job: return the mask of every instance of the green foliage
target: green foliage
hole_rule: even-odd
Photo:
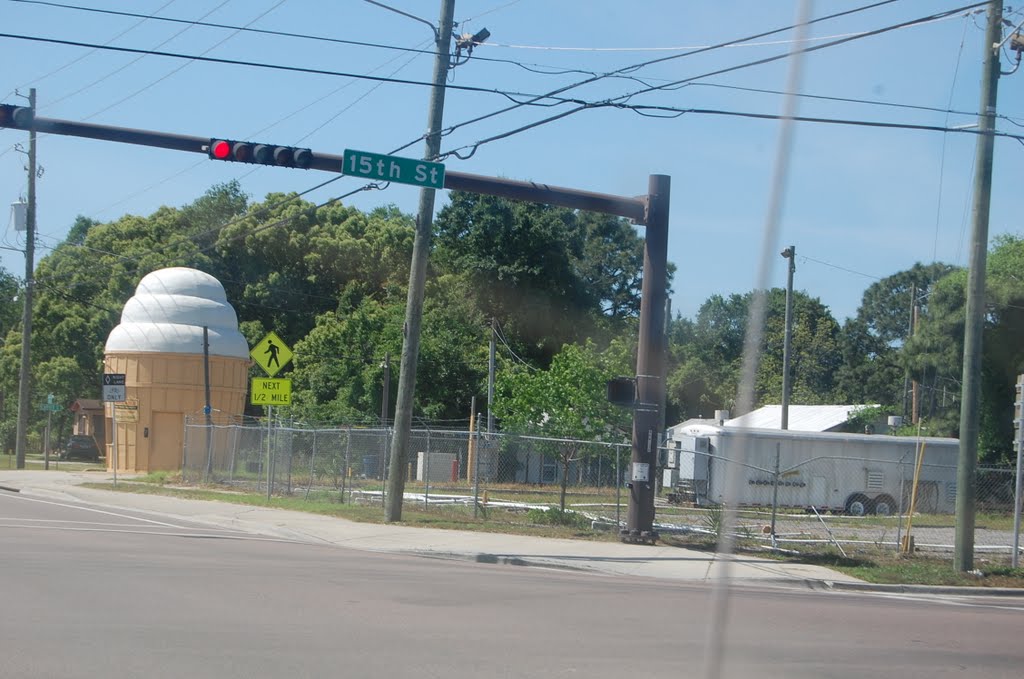
[[[671,368],[668,381],[668,398],[678,404],[681,417],[710,417],[715,409],[733,409],[739,384],[748,319],[754,292],[745,295],[713,296],[702,305],[694,322],[676,319],[669,334],[680,341],[671,347]],[[793,337],[791,354],[792,402],[805,404],[830,403],[835,397],[835,375],[840,365],[839,328],[828,309],[817,299],[795,290],[793,297]],[[756,405],[781,402],[785,306],[785,289],[775,288],[767,292],[767,314],[755,387]]]
[[[432,261],[438,272],[464,277],[483,316],[499,318],[517,353],[544,367],[564,343],[578,343],[591,336],[602,342],[623,329],[622,321],[635,316],[639,308],[639,286],[643,244],[635,230],[624,220],[576,212],[563,208],[510,201],[505,199],[455,192],[435,222],[435,249]]]
[[[561,468],[560,508],[564,509],[570,466],[592,450],[581,447],[580,442],[620,437],[616,434],[629,426],[631,412],[607,402],[605,385],[610,378],[629,373],[628,353],[620,342],[613,342],[604,352],[599,352],[593,342],[588,340],[583,346],[567,344],[553,359],[549,370],[537,370],[518,365],[503,368],[497,375],[495,389],[496,395],[494,411],[504,429],[564,440],[550,443],[550,454],[559,460]]]
[[[591,521],[585,516],[571,510],[567,510],[554,507],[545,509],[533,508],[528,510],[527,515],[527,519],[532,523],[540,525],[547,525],[566,526],[581,529],[589,529],[591,526]]]

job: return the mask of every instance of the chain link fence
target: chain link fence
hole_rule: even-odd
[[[843,553],[871,549],[953,550],[957,468],[938,452],[918,463],[912,449],[897,459],[819,455],[788,462],[786,454],[751,454],[738,461],[706,451],[687,451],[675,446],[660,449],[655,527],[660,533],[716,537],[725,505],[737,511],[736,537],[786,549],[838,548]],[[617,530],[627,509],[630,445],[419,427],[412,430],[405,476],[406,501],[430,509],[462,507],[475,515],[478,507],[519,511],[560,506],[564,496],[565,506],[594,524]],[[252,492],[354,503],[384,503],[392,433],[390,428],[352,425],[320,428],[256,419],[191,416],[185,423],[182,475],[184,482],[222,484]],[[1013,542],[1014,469],[990,467],[977,470],[975,550],[1009,555]]]
[[[405,473],[407,498],[428,507],[440,505],[503,506],[512,509],[560,505],[564,480],[566,500],[580,510],[586,505],[593,519],[618,522],[627,500],[622,494],[621,480],[630,456],[629,445],[419,427],[412,430]],[[350,425],[315,429],[295,423],[217,416],[186,417],[182,471],[183,482],[228,485],[252,492],[320,498],[328,496],[344,502],[383,502],[392,434],[391,428]]]
[[[792,549],[833,546],[842,552],[876,549],[952,552],[954,543],[957,467],[940,454],[941,464],[910,453],[891,460],[874,457],[816,456],[787,463],[786,454],[752,454],[739,461],[707,452],[668,450],[669,467],[663,472],[665,506],[658,511],[659,531],[717,534],[722,506],[736,511],[735,537]],[[1012,554],[1015,469],[985,466],[977,470],[975,483],[976,501],[975,549],[980,552]]]

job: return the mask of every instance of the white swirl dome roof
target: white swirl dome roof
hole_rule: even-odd
[[[183,267],[173,267],[153,272],[143,277],[122,311],[121,322],[110,334],[105,345],[105,354],[141,352],[203,354],[203,326],[208,328],[210,355],[249,359],[249,350],[246,340],[239,331],[236,313],[227,300],[223,286],[215,277],[197,270]]]

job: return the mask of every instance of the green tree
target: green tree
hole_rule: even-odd
[[[620,219],[575,212],[561,208],[456,192],[436,220],[432,263],[437,272],[467,277],[478,309],[486,316],[500,319],[506,335],[519,354],[544,367],[563,344],[594,337],[603,342],[623,331],[627,319],[634,318],[639,307],[639,287],[643,243],[632,226]]]
[[[1024,349],[1019,340],[1024,330],[1024,282],[1020,274],[1024,267],[1024,240],[1018,236],[1005,235],[994,238],[987,261],[984,331],[982,343],[982,367],[979,452],[984,462],[1006,461],[1012,458],[1014,387],[1017,375],[1024,371]],[[923,413],[930,431],[941,435],[958,436],[967,278],[967,270],[959,269],[940,279],[931,290],[927,312],[920,324],[916,335],[907,343],[906,360],[911,369],[927,377],[923,381]]]
[[[613,377],[629,372],[628,349],[616,342],[600,353],[592,342],[588,341],[582,345],[566,344],[553,359],[549,370],[535,370],[518,364],[502,369],[496,379],[495,413],[501,420],[504,429],[564,440],[553,443],[553,449],[561,467],[560,509],[563,514],[571,464],[582,459],[581,441],[599,440],[613,431],[628,429],[630,420],[630,411],[610,404],[606,397],[606,382]]]
[[[905,402],[904,385],[907,378],[907,365],[901,351],[909,333],[911,306],[916,302],[921,314],[927,314],[931,290],[934,283],[955,270],[950,265],[939,263],[927,265],[917,263],[910,269],[894,274],[874,283],[865,290],[856,317],[848,320],[844,325],[841,338],[843,362],[837,377],[838,391],[848,403],[876,403],[892,407],[901,406]]]
[[[669,374],[668,387],[669,400],[677,404],[681,417],[710,417],[715,409],[734,409],[739,386],[749,310],[753,297],[753,292],[742,295],[734,294],[728,297],[713,295],[700,308],[694,322],[676,320],[670,333],[673,343],[670,347],[672,368]],[[838,325],[825,305],[803,292],[793,291],[793,338],[791,347],[792,399],[794,403],[817,404],[831,402],[835,395],[835,375],[841,361]],[[785,289],[773,288],[767,292],[767,312],[755,388],[755,405],[781,402],[785,304]]]

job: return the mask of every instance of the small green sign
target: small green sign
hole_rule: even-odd
[[[54,412],[58,412],[64,409],[62,405],[55,403],[45,403],[40,406],[40,410],[45,411]]]
[[[343,158],[342,174],[383,181],[407,184],[443,190],[445,170],[443,163],[432,162],[346,149]]]

